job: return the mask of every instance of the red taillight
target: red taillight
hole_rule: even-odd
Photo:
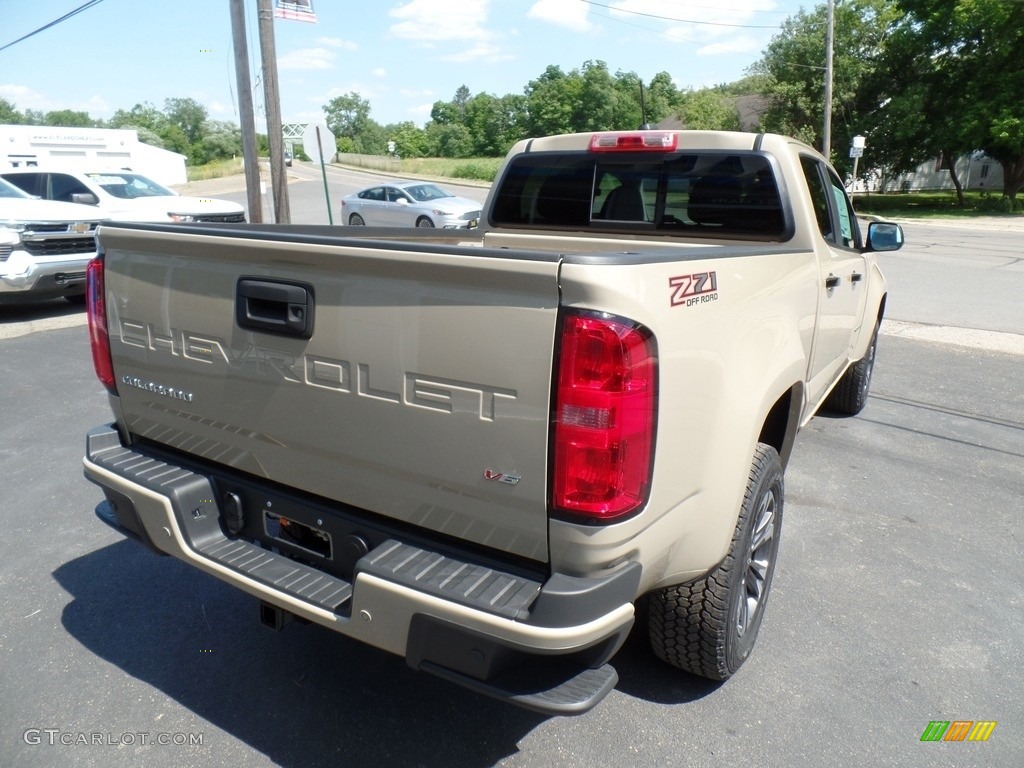
[[[554,417],[552,504],[555,511],[600,522],[615,520],[636,511],[646,502],[653,460],[657,398],[657,359],[653,337],[647,329],[619,318],[589,314],[569,314],[563,320]]]
[[[669,132],[645,131],[622,133],[599,133],[592,136],[589,148],[591,152],[633,152],[638,151],[671,152],[676,150],[678,138],[677,134]]]
[[[90,261],[87,267],[87,313],[94,367],[98,378],[111,393],[116,395],[117,391],[115,382],[107,323],[105,297],[104,265],[102,256],[98,256]]]

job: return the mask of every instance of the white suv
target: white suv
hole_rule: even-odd
[[[14,186],[0,179],[0,303],[38,300],[61,297],[77,302],[84,298],[87,263],[96,253],[94,232],[100,222],[95,208],[82,205],[34,199]]]
[[[114,171],[82,172],[29,167],[2,171],[0,176],[29,194],[47,200],[96,206],[99,217],[117,221],[166,223],[171,222],[245,222],[244,209],[238,204],[224,200],[183,196],[138,173],[120,170]]]

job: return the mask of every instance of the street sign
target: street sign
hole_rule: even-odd
[[[302,140],[305,153],[315,163],[321,163],[321,151],[323,155],[323,162],[331,162],[336,154],[336,139],[325,123],[308,124],[303,134]],[[319,143],[317,134],[319,129]]]
[[[854,146],[850,148],[849,157],[852,158],[857,158],[862,157],[864,152],[864,147],[859,147]]]

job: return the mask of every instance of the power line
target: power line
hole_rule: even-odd
[[[5,50],[35,35],[69,19],[76,15],[97,5],[104,0],[90,0],[88,2],[57,19],[48,23],[41,27],[1,47],[0,51]]]
[[[683,23],[699,25],[749,29],[779,29],[779,24],[769,25],[757,25],[735,24],[687,19],[682,19],[648,13],[627,10],[596,2],[592,0],[581,0],[581,2],[615,12],[636,16],[642,16],[655,19],[679,23]]]

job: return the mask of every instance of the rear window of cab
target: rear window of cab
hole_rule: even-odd
[[[789,226],[771,156],[757,151],[739,152],[556,152],[530,152],[513,159],[502,177],[491,215],[491,225],[502,227],[610,231],[678,236],[723,237],[776,241],[788,238]]]

